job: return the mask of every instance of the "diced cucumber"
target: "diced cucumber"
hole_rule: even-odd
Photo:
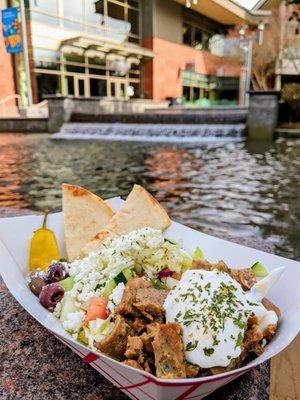
[[[104,292],[103,290],[102,296],[106,297],[107,299],[112,292],[119,283],[123,283],[125,284],[131,279],[135,276],[135,272],[132,269],[128,268],[122,271],[117,275],[110,281],[109,281],[105,287]]]
[[[256,277],[266,277],[268,275],[268,271],[264,265],[259,262],[257,262],[253,264],[251,268],[253,272]]]
[[[71,290],[74,284],[74,280],[73,277],[68,277],[58,282],[59,285],[63,288],[65,292],[67,292]]]
[[[114,277],[115,284],[116,282],[117,286],[119,283],[123,283],[126,284],[128,280],[130,280],[134,275],[133,276],[134,272],[129,268],[122,270],[116,277]]]
[[[117,286],[119,283],[123,283],[126,284],[127,282],[126,276],[124,274],[122,270],[118,275],[114,277],[114,280]]]
[[[183,258],[182,257],[181,265],[181,269],[179,270],[175,269],[173,265],[172,268],[175,272],[181,273],[184,272],[192,267],[192,262],[193,260],[190,254],[184,250],[182,249],[180,249],[181,254]]]
[[[117,285],[117,284],[114,279],[113,279],[109,281],[106,285],[102,294],[102,296],[108,298],[109,296]]]
[[[164,241],[169,242],[171,244],[176,245],[177,243],[175,240],[167,238],[164,238]]]
[[[205,259],[203,251],[198,247],[197,247],[194,252],[193,255],[193,260],[198,261],[203,260]]]
[[[128,281],[136,276],[135,271],[129,268],[127,269],[126,269],[122,271],[127,281],[128,283]]]

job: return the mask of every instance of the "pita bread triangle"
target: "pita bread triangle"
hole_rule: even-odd
[[[94,239],[90,241],[82,248],[81,255],[86,255],[93,251],[97,250],[104,239],[108,237],[113,237],[129,233],[134,230],[149,227],[161,230],[165,230],[170,225],[171,221],[167,213],[154,197],[145,189],[139,185],[135,185],[123,204],[119,212],[114,215],[103,230],[99,232],[95,235]]]
[[[102,199],[89,191],[79,186],[68,184],[62,184],[62,204],[66,246],[67,254],[69,261],[74,260],[80,253],[81,248],[89,241],[100,231],[104,229],[114,214],[114,210]]]

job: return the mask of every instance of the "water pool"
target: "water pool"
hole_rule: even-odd
[[[173,219],[205,232],[217,235],[228,234],[238,236],[252,236],[268,238],[274,243],[277,254],[300,260],[300,140],[280,140],[272,143],[218,142],[195,144],[186,144],[80,141],[54,141],[47,135],[0,134],[0,206],[27,208],[42,210],[47,207],[57,210],[60,206],[60,183],[65,182],[77,183],[106,198],[118,195],[126,196],[135,182],[148,188],[168,210]]]

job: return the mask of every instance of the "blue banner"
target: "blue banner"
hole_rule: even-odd
[[[21,31],[21,25],[19,19],[19,9],[15,7],[10,7],[2,10],[2,27],[7,53],[18,53],[23,51]]]

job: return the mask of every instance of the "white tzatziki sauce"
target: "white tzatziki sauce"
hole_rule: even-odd
[[[228,274],[217,270],[210,271],[202,270],[189,270],[184,273],[178,285],[169,292],[164,304],[167,322],[178,322],[183,330],[183,342],[187,361],[198,365],[202,368],[209,368],[219,366],[227,367],[232,359],[238,358],[241,353],[244,334],[247,328],[247,321],[250,316],[257,315],[259,322],[259,328],[262,332],[270,324],[277,324],[278,318],[274,311],[268,311],[262,304],[258,296],[253,296],[252,291],[244,292],[241,285]]]

